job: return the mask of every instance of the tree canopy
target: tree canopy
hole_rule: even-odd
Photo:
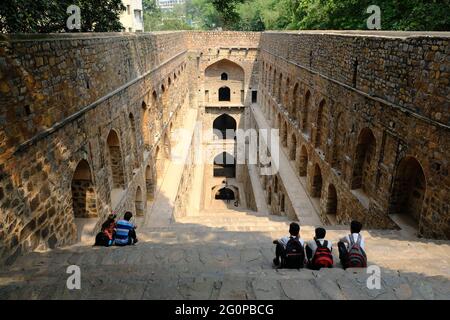
[[[98,32],[121,31],[123,30],[120,20],[120,14],[126,9],[123,5],[121,0],[35,0],[31,1],[25,0],[4,0],[0,8],[0,31],[10,33],[46,33],[67,31],[66,22],[70,15],[66,12],[69,5],[76,5],[80,7],[81,11],[81,32],[93,31]]]
[[[215,29],[252,31],[275,30],[304,30],[313,29],[362,30],[367,29],[366,22],[370,15],[366,11],[370,5],[375,4],[381,8],[381,29],[386,30],[427,31],[450,31],[450,0],[290,0],[187,0],[183,5],[176,5],[174,9],[162,11],[157,5],[156,0],[143,0],[145,31],[193,29],[210,30]],[[120,0],[4,0],[0,9],[0,31],[11,33],[45,33],[66,31],[67,7],[73,3],[81,8],[82,32],[90,31],[102,32],[123,30],[120,20],[120,15],[125,8]]]

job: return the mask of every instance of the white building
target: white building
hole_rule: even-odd
[[[121,15],[120,20],[124,28],[125,28],[125,32],[144,32],[143,13],[143,9],[142,0],[122,0],[123,5],[126,7],[125,11]]]
[[[160,8],[162,10],[169,10],[173,9],[175,5],[180,4],[184,4],[185,2],[185,0],[157,0],[157,4]]]

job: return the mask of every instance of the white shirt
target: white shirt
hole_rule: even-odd
[[[282,238],[278,240],[281,245],[286,249],[286,246],[291,237],[292,236],[285,236],[287,237],[282,237]],[[297,238],[300,243],[303,248],[304,246],[304,240],[300,239],[302,238]]]
[[[360,235],[361,239],[360,246],[365,252],[365,244],[364,239],[362,235],[357,233],[354,233],[350,236],[353,236],[354,242],[355,243],[356,243],[358,239],[358,235]],[[350,246],[350,238],[348,237],[351,235],[349,235],[347,235],[339,240],[345,243],[349,246]]]
[[[307,242],[307,246],[312,250],[312,257],[314,257],[314,255],[317,249],[318,248],[315,240],[312,240]],[[327,241],[327,246],[330,251],[332,251],[332,242],[328,240]],[[325,240],[326,239],[317,239],[321,245],[323,245]]]

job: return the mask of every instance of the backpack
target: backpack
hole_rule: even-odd
[[[350,247],[347,256],[347,268],[366,268],[367,266],[367,260],[366,255],[364,251],[360,246],[361,242],[361,236],[362,235],[358,234],[358,238],[356,242],[354,240],[353,235],[349,235],[350,245]]]
[[[282,259],[282,268],[295,269],[303,268],[305,256],[304,249],[299,240],[296,238],[291,237],[289,241],[287,242],[286,247],[285,255]]]
[[[331,268],[333,265],[333,257],[331,252],[329,248],[328,247],[328,241],[324,240],[323,245],[320,244],[320,241],[316,240],[317,250],[316,250],[313,258],[312,261],[313,266],[319,268]]]
[[[101,232],[100,232],[96,235],[95,242],[94,246],[104,246],[106,247],[111,246],[112,242],[105,233]]]

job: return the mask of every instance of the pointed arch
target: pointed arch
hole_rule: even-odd
[[[85,159],[80,160],[76,168],[72,177],[71,186],[72,204],[73,214],[75,218],[92,218],[98,216],[97,205],[96,201],[97,199],[95,188],[92,178],[90,165]]]
[[[231,91],[229,87],[225,86],[219,88],[218,94],[218,98],[219,102],[227,102],[231,101]]]
[[[312,192],[311,196],[315,198],[319,198],[320,200],[322,193],[322,186],[323,182],[321,170],[319,165],[317,163],[314,168],[314,173],[312,179],[312,186],[311,190]]]
[[[390,202],[390,213],[404,214],[409,216],[418,224],[420,223],[427,186],[426,177],[422,166],[416,158],[409,156],[402,159],[399,163],[396,170],[394,184]]]
[[[129,113],[129,120],[131,132],[131,152],[133,156],[133,163],[135,168],[139,168],[139,164],[138,149],[136,137],[136,127],[133,113]]]
[[[144,213],[145,205],[141,188],[138,186],[136,191],[135,200],[135,208],[136,216],[140,217],[144,216]]]
[[[307,174],[308,158],[308,153],[307,149],[304,144],[301,148],[299,162],[299,175],[303,177],[308,175]]]
[[[292,133],[291,136],[291,141],[289,147],[289,158],[291,161],[295,161],[296,159],[297,141],[297,139],[295,133]]]
[[[145,173],[145,179],[147,195],[147,200],[152,201],[154,197],[154,182],[153,171],[150,165],[147,165]]]
[[[329,184],[327,192],[326,212],[326,214],[332,215],[336,215],[337,213],[338,204],[337,201],[337,194],[335,186],[333,184]]]
[[[107,138],[107,142],[109,154],[109,158],[110,170],[112,178],[113,184],[113,188],[124,188],[125,180],[123,166],[122,154],[119,137],[115,130],[112,129],[109,134]]]
[[[216,118],[213,123],[213,127],[214,133],[219,139],[234,139],[235,135],[235,132],[237,128],[237,124],[235,119],[229,115],[224,113]]]
[[[311,99],[311,94],[309,90],[308,89],[304,97],[304,104],[302,112],[302,129],[305,134],[310,134],[311,128],[311,126],[309,118],[309,114]]]
[[[353,172],[351,184],[351,189],[362,189],[365,193],[370,193],[371,191],[370,183],[372,182],[373,170],[371,167],[372,162],[375,161],[376,144],[376,140],[372,130],[368,128],[363,128],[359,135],[354,157]]]
[[[236,176],[236,164],[234,156],[227,152],[222,152],[215,157],[214,160],[213,176],[216,177],[220,177],[235,178]]]
[[[293,119],[296,120],[298,119],[298,114],[299,110],[298,105],[299,97],[298,99],[299,91],[299,84],[297,83],[295,83],[292,96],[291,110],[290,114]]]

